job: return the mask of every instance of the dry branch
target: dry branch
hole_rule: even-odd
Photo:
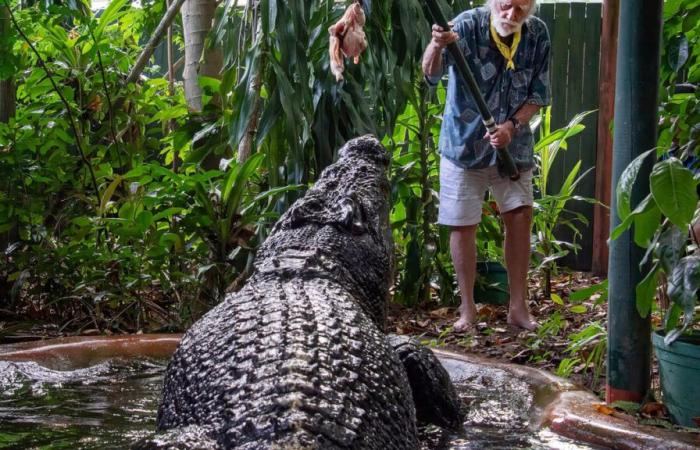
[[[176,0],[170,5],[150,39],[139,56],[135,64],[127,77],[126,82],[127,85],[136,81],[140,76],[154,52],[159,43],[166,34],[168,29],[178,13],[185,1],[186,0]]]

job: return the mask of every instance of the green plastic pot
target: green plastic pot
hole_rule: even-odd
[[[660,378],[663,395],[663,400],[671,415],[678,424],[689,427],[699,427],[693,419],[700,420],[700,362],[700,334],[683,336],[669,346],[664,343],[665,332],[657,331],[652,334],[652,340],[659,363]]]
[[[481,279],[475,284],[474,293],[475,302],[490,304],[501,305],[507,305],[509,301],[509,292],[507,272],[504,266],[498,262],[488,261],[490,262],[477,262],[477,272]]]

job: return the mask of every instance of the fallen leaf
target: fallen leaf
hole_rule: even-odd
[[[451,316],[451,312],[452,308],[447,307],[443,307],[429,312],[429,315],[434,318],[447,318]]]
[[[427,319],[423,320],[417,321],[417,325],[423,328],[427,327],[431,322],[431,320],[430,319]]]
[[[653,417],[663,417],[667,416],[667,412],[666,408],[663,404],[656,402],[649,402],[641,406],[640,413]]]
[[[593,406],[595,407],[596,411],[602,414],[608,415],[612,415],[616,412],[615,411],[614,409],[607,406],[607,405],[600,403],[602,404],[594,404]]]
[[[551,300],[555,303],[559,305],[564,306],[564,302],[562,298],[558,295],[554,293],[552,293],[551,296]]]
[[[488,321],[492,321],[497,318],[499,314],[498,309],[491,305],[483,305],[478,311],[478,316],[480,319],[484,319]]]

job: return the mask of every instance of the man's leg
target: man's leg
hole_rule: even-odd
[[[460,318],[454,325],[455,331],[463,331],[476,322],[477,312],[474,301],[473,292],[476,270],[476,233],[478,225],[469,225],[471,226],[452,227],[450,237],[450,247],[452,259],[456,274],[461,298],[461,303],[459,309]]]
[[[505,243],[505,257],[510,293],[510,300],[508,316],[508,324],[531,330],[536,328],[537,324],[529,311],[527,302],[528,298],[527,277],[530,255],[530,239],[532,216],[532,206],[523,206],[502,214],[506,230]]]
[[[440,167],[440,200],[438,220],[438,224],[450,226],[450,250],[461,295],[460,318],[454,325],[455,331],[463,331],[476,321],[476,309],[473,297],[473,290],[476,268],[476,231],[481,218],[483,198],[488,186],[488,173],[487,169],[471,170],[466,170],[457,166],[443,156]]]

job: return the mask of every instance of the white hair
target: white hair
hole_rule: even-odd
[[[537,5],[537,0],[530,0],[530,7],[528,11],[528,15],[527,18],[532,17],[530,16],[534,15],[537,10],[538,4]],[[492,11],[495,6],[496,6],[496,2],[500,2],[502,0],[486,0],[486,6],[488,6]]]

